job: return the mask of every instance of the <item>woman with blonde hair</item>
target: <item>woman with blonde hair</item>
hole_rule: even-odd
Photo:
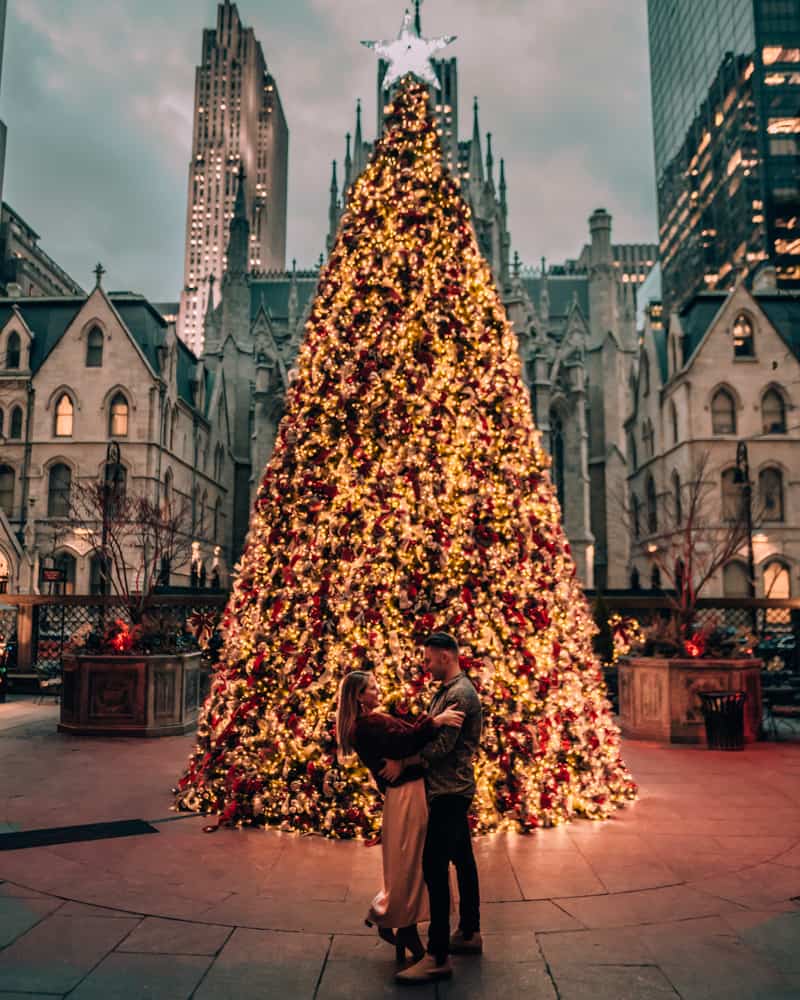
[[[429,903],[422,871],[422,856],[427,826],[427,808],[423,768],[417,753],[435,737],[442,726],[461,726],[464,714],[450,707],[434,718],[424,714],[411,724],[380,711],[380,694],[374,674],[366,671],[353,671],[345,676],[340,685],[336,726],[339,762],[347,762],[355,754],[369,770],[384,798],[382,830],[383,887],[373,899],[366,922],[368,926],[377,925],[380,938],[396,945],[398,962],[403,962],[407,948],[416,962],[426,952],[417,931],[418,922],[429,919]],[[405,760],[406,766],[399,778],[389,784],[380,772],[387,760]]]

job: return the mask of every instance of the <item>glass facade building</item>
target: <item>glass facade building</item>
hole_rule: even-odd
[[[652,101],[659,221],[659,246],[665,306],[678,307],[698,291],[731,287],[739,273],[750,274],[766,262],[774,266],[779,288],[800,288],[800,0],[648,0]]]

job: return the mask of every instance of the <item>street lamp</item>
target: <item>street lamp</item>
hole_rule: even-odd
[[[118,493],[122,471],[120,447],[118,442],[112,441],[108,442],[104,473],[102,495],[101,567],[103,592],[110,592],[110,576],[107,546],[112,499],[118,499]]]
[[[746,442],[742,441],[737,443],[736,460],[736,467],[733,481],[742,487],[742,501],[746,522],[748,573],[748,589],[750,598],[755,600],[756,594],[752,515],[752,488],[750,478],[748,452]],[[757,614],[754,606],[752,612],[753,627],[756,628]]]

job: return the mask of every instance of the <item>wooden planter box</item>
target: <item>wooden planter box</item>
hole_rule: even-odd
[[[208,692],[210,671],[203,663],[200,651],[181,654],[141,656],[95,656],[65,655],[63,659],[63,687],[59,731],[87,735],[120,735],[153,737],[185,734],[195,728],[199,710]]]
[[[734,659],[641,657],[621,659],[619,663],[619,703],[620,725],[623,735],[630,738],[687,744],[706,744],[706,736],[699,692],[704,691],[722,691],[743,690],[747,692],[745,707],[745,740],[752,743],[758,739],[762,715],[761,682],[761,661],[757,659]]]

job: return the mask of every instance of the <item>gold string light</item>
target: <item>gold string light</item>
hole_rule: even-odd
[[[482,696],[485,723],[474,815],[475,829],[528,831],[582,816],[601,820],[636,795],[636,787],[620,756],[620,741],[592,645],[595,627],[580,587],[522,377],[516,342],[488,267],[480,254],[459,185],[444,168],[426,89],[408,77],[387,113],[387,130],[354,188],[313,305],[274,452],[261,483],[224,623],[224,652],[199,724],[197,745],[176,794],[180,808],[220,814],[227,824],[260,823],[336,837],[373,836],[380,807],[362,769],[335,765],[334,700],[340,677],[352,669],[374,669],[386,706],[401,714],[415,714],[430,696],[417,643],[427,632],[444,627],[460,637],[466,670]]]

